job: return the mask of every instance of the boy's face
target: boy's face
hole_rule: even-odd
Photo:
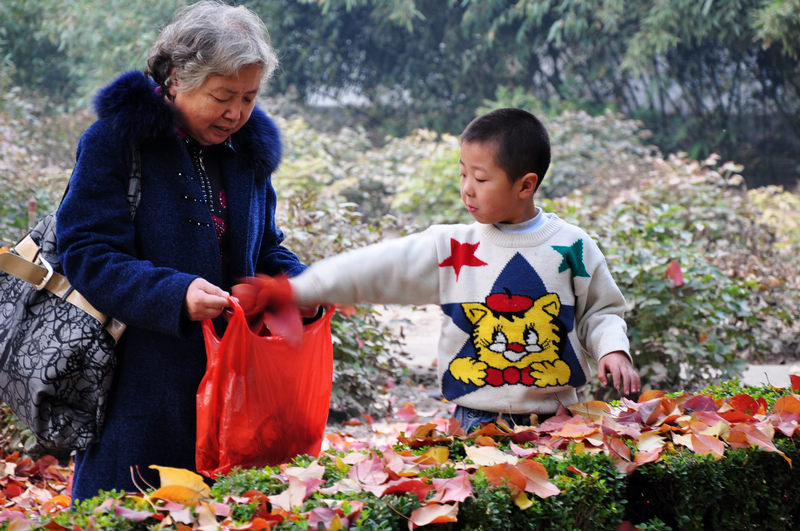
[[[535,216],[536,212],[532,198],[533,190],[529,189],[531,185],[529,176],[536,176],[530,173],[524,178],[512,183],[505,171],[496,164],[496,143],[463,142],[461,148],[460,170],[461,174],[461,199],[472,216],[478,222],[487,224],[500,223],[521,223]]]

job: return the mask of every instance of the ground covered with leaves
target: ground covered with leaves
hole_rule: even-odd
[[[744,387],[735,380],[697,394],[669,394],[659,391],[644,392],[637,401],[625,399],[612,403],[594,401],[577,404],[542,422],[526,426],[489,425],[467,436],[453,420],[421,411],[410,403],[401,405],[390,419],[374,420],[369,415],[330,428],[319,457],[302,456],[280,466],[235,471],[219,479],[211,488],[190,471],[160,468],[161,486],[142,485],[139,493],[106,493],[70,508],[71,467],[48,455],[35,460],[17,452],[3,456],[0,465],[0,529],[412,529],[428,526],[445,529],[626,529],[635,525],[648,529],[702,528],[705,508],[692,506],[691,520],[680,521],[679,516],[644,510],[668,498],[673,509],[691,502],[666,488],[684,475],[697,488],[698,480],[690,475],[702,467],[704,479],[715,469],[724,470],[715,490],[724,489],[725,478],[741,483],[735,474],[750,474],[749,497],[757,499],[761,473],[778,508],[768,513],[760,501],[749,512],[744,501],[736,518],[777,518],[777,528],[790,528],[800,515],[793,470],[792,458],[800,458],[800,376],[791,376],[792,388]],[[648,493],[648,482],[655,482],[663,490]],[[770,457],[765,470],[757,456]],[[702,493],[694,492],[688,497],[703,500]],[[627,487],[636,482],[635,494]],[[707,495],[719,496],[712,487]]]

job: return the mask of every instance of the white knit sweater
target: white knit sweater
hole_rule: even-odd
[[[290,281],[300,304],[324,303],[353,304],[357,303],[440,304],[444,313],[438,349],[438,366],[441,388],[445,399],[470,408],[509,413],[555,413],[559,403],[568,405],[577,401],[576,388],[586,383],[590,372],[584,355],[588,354],[596,360],[613,351],[630,352],[623,313],[625,302],[598,247],[584,231],[550,213],[541,229],[525,234],[506,234],[490,224],[436,225],[420,233],[390,240],[322,260]]]

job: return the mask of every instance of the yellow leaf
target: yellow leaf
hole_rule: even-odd
[[[418,457],[418,458],[413,461],[418,464],[428,465],[437,463],[438,464],[445,463],[449,458],[449,448],[444,446],[436,446],[431,448]]]
[[[329,528],[328,526],[328,531],[343,531],[344,527],[340,517],[338,514],[334,516],[335,517],[331,520]]]
[[[335,465],[337,469],[340,473],[345,473],[349,470],[350,466],[345,463],[339,456],[336,456],[335,463]]]
[[[193,504],[210,496],[210,488],[203,480],[202,476],[189,470],[155,465],[151,465],[150,468],[158,470],[162,487],[152,493],[148,498],[155,499],[161,499],[183,504]]]
[[[210,488],[204,481],[202,476],[189,470],[171,467],[167,467],[155,465],[152,465],[148,468],[158,470],[162,487],[177,485],[186,487],[200,492],[207,496],[210,492]]]
[[[186,505],[194,504],[208,496],[208,495],[194,489],[180,485],[169,485],[158,489],[148,496],[152,499],[160,499],[174,502]]]
[[[528,497],[524,491],[520,491],[514,499],[514,503],[521,509],[524,510],[528,508],[534,504]]]

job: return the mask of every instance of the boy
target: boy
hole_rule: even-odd
[[[519,109],[499,109],[474,119],[461,134],[461,199],[476,222],[469,225],[434,225],[423,232],[391,240],[325,259],[290,281],[298,306],[320,303],[357,303],[440,304],[444,314],[438,352],[439,381],[444,398],[456,404],[455,416],[467,432],[502,415],[510,424],[530,424],[532,413],[541,419],[555,413],[559,406],[577,402],[576,388],[586,383],[589,372],[585,353],[598,361],[599,380],[606,386],[609,372],[617,390],[625,394],[640,392],[640,380],[631,363],[623,313],[625,301],[611,276],[601,251],[585,232],[534,205],[534,194],[551,163],[548,132],[534,115]]]

